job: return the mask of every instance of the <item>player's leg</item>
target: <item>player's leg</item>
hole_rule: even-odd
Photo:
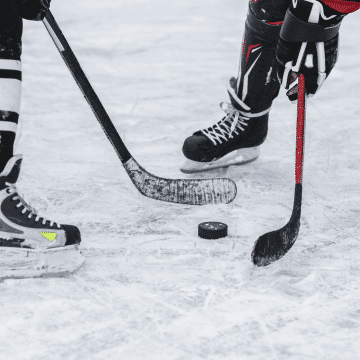
[[[18,6],[19,0],[1,0],[0,5],[0,278],[9,277],[21,277],[38,276],[45,273],[74,271],[83,264],[84,259],[78,250],[77,244],[81,241],[79,229],[75,226],[59,224],[41,217],[17,192],[16,184],[20,171],[22,156],[12,154],[19,116],[21,91],[21,52],[22,20]]]
[[[0,217],[0,245],[3,249],[7,247],[40,250],[56,248],[79,244],[81,240],[78,228],[74,226],[58,224],[38,215],[36,211],[20,197],[15,186],[20,172],[22,155],[13,155],[13,149],[19,115],[21,90],[21,64],[20,60],[21,52],[22,19],[19,13],[18,0],[3,0],[0,4],[0,114]]]
[[[267,135],[269,113],[273,100],[278,94],[280,84],[277,78],[277,72],[275,58],[275,51],[283,18],[291,0],[250,0],[242,45],[238,77],[230,79],[228,90],[230,98],[230,104],[221,104],[226,116],[219,122],[207,129],[198,131],[184,141],[183,152],[187,159],[180,169],[187,174],[235,164],[243,164],[255,160],[259,155],[259,147],[263,142]]]
[[[21,89],[21,63],[20,59],[21,53],[22,19],[19,15],[17,1],[11,0],[3,0],[0,4],[0,173],[13,155],[13,149],[16,133],[20,109]]]

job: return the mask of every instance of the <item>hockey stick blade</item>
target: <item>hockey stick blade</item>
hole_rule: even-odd
[[[295,187],[294,203],[291,217],[289,221],[285,226],[278,230],[267,233],[259,237],[255,243],[251,256],[254,265],[261,266],[266,266],[276,261],[284,256],[291,248],[294,244],[298,236],[300,226],[302,195],[303,162],[304,158],[305,117],[305,81],[302,73],[299,77],[299,84],[298,103],[297,108],[298,112],[297,117],[296,152],[295,177],[296,182]]]
[[[43,21],[45,26],[63,59],[96,117],[135,186],[139,192],[143,195],[153,199],[181,204],[198,205],[229,203],[236,197],[237,191],[236,184],[230,179],[225,178],[205,179],[168,179],[160,178],[149,173],[135,161],[120,137],[102,104],[83,71],[76,57],[50,11],[48,11]]]
[[[301,212],[302,184],[295,184],[295,194],[293,211],[290,220],[285,226],[278,230],[267,233],[259,237],[254,246],[252,254],[252,260],[254,265],[261,266],[269,265],[282,257],[289,251],[295,242],[299,233]]]
[[[231,202],[236,196],[236,185],[229,179],[224,178],[206,179],[179,179],[175,180],[171,179],[160,178],[151,174],[144,169],[132,158],[124,166],[132,181],[141,194],[150,198],[164,201],[184,204],[195,205],[218,204]]]

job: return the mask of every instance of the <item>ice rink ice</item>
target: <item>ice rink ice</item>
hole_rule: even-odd
[[[271,111],[269,133],[258,160],[248,165],[213,171],[200,177],[231,177],[238,185],[238,197],[229,205],[197,207],[168,204],[143,197],[137,192],[71,76],[41,22],[25,22],[23,43],[23,94],[21,110],[21,133],[16,150],[25,156],[18,189],[31,204],[50,219],[79,226],[82,232],[82,251],[87,260],[84,266],[73,275],[30,279],[11,279],[0,281],[0,353],[3,360],[260,360],[354,360],[360,358],[360,80],[359,41],[360,11],[343,19],[339,62],[320,92],[308,102],[302,216],[298,241],[284,258],[265,268],[255,268],[250,261],[251,250],[258,236],[281,227],[289,220],[293,206],[294,183],[296,106],[291,104],[282,90]],[[213,124],[223,116],[218,103],[228,100],[226,86],[230,76],[236,76],[247,5],[246,0],[185,0],[174,2],[162,0],[52,1],[53,13],[115,125],[135,159],[151,173],[168,178],[187,177],[178,170],[183,158],[181,149],[184,139],[195,131]],[[221,221],[229,225],[229,238],[211,241],[197,238],[197,224],[205,221]]]

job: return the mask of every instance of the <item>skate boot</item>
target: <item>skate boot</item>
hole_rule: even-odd
[[[221,107],[227,115],[223,119],[211,127],[196,132],[185,140],[182,151],[187,159],[180,169],[183,173],[195,173],[232,165],[239,165],[248,163],[255,160],[259,157],[260,151],[259,147],[266,139],[268,127],[268,115],[270,108],[259,113],[252,113],[250,108],[236,95],[235,90],[237,79],[231,78],[228,90],[231,103],[221,103]]]
[[[39,216],[33,207],[27,204],[18,193],[15,185],[19,176],[22,159],[22,155],[16,155],[9,160],[0,176],[0,278],[5,276],[4,271],[15,276],[31,276],[40,275],[47,272],[71,271],[75,265],[76,269],[79,264],[84,262],[83,257],[79,254],[78,247],[81,241],[80,232],[77,227],[70,225],[62,225]],[[7,268],[6,263],[13,260],[17,263],[17,267],[13,264]]]
[[[45,249],[80,244],[81,239],[79,229],[71,225],[61,225],[39,216],[36,211],[21,198],[17,192],[15,184],[19,175],[22,159],[21,155],[16,155],[9,160],[4,170],[0,175],[0,230],[1,246],[5,246],[35,249]]]

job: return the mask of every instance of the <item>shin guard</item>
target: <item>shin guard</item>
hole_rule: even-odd
[[[268,21],[264,19],[260,19],[255,13],[262,13],[256,10],[259,5],[251,1],[244,32],[241,59],[240,57],[239,71],[237,81],[237,95],[240,100],[250,107],[252,114],[261,113],[270,109],[273,100],[278,94],[280,88],[280,84],[277,78],[277,72],[275,58],[275,50],[281,27],[283,21]],[[268,15],[268,19],[274,20],[274,16]],[[284,15],[276,15],[283,19]],[[280,10],[276,11],[281,14]],[[284,14],[286,10],[284,6]]]

